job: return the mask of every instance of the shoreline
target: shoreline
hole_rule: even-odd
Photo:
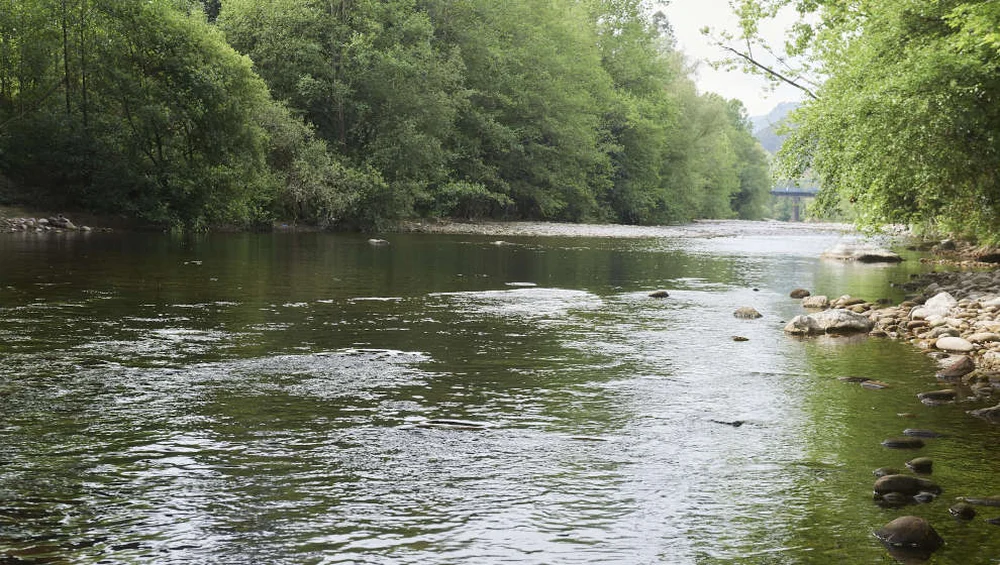
[[[685,224],[650,226],[615,224],[567,223],[539,221],[506,221],[410,220],[401,222],[395,231],[401,233],[451,234],[520,237],[586,237],[630,239],[664,237],[688,238],[778,234],[793,232],[832,232],[861,235],[853,225],[841,223],[822,223],[784,222],[772,220],[743,220],[720,219],[716,220],[696,220]]]

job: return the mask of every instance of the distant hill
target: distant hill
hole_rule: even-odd
[[[788,115],[792,111],[798,107],[800,103],[794,102],[781,102],[767,114],[762,116],[753,116],[749,118],[751,122],[755,136],[766,150],[772,154],[777,152],[784,140],[785,136],[779,136],[776,132],[777,127]]]

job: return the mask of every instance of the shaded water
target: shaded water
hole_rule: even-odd
[[[817,255],[842,237],[836,233],[731,222],[708,233],[696,226],[631,238],[514,236],[497,246],[489,235],[393,235],[391,247],[370,247],[362,236],[318,234],[220,235],[178,240],[161,235],[13,236],[0,238],[0,563],[529,563],[891,563],[870,532],[905,512],[928,517],[948,542],[932,563],[1000,563],[1000,539],[988,508],[971,524],[956,523],[946,513],[955,496],[1000,494],[1000,432],[964,414],[976,405],[924,407],[914,394],[936,387],[933,361],[903,344],[866,338],[797,340],[782,335],[783,322],[800,311],[787,292],[800,285],[822,294],[902,299],[889,284],[923,268],[916,260],[884,268],[824,262]],[[909,427],[932,428],[947,435],[920,452],[936,459],[934,478],[946,492],[932,503],[897,511],[879,508],[871,501],[872,469],[901,465],[916,454],[883,449],[878,442]],[[848,374],[879,378],[893,387],[875,392],[835,380]],[[460,419],[487,425],[480,430],[419,425],[429,419]],[[736,320],[731,312],[744,304],[766,313],[759,321]],[[660,287],[671,291],[664,301],[646,297]],[[741,420],[740,428],[715,422]]]

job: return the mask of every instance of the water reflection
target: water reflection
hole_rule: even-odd
[[[878,442],[912,425],[895,413],[917,412],[920,426],[950,433],[926,448],[937,461],[934,478],[951,493],[991,494],[995,431],[955,409],[922,407],[913,395],[934,380],[929,360],[901,344],[867,339],[789,339],[780,328],[799,308],[786,294],[800,285],[825,293],[900,298],[888,284],[922,268],[916,261],[881,270],[819,261],[815,256],[841,236],[836,233],[747,233],[742,237],[666,237],[627,239],[515,236],[504,246],[485,236],[396,236],[389,247],[372,248],[363,237],[325,234],[226,235],[174,240],[163,236],[93,234],[86,240],[0,237],[0,558],[48,563],[722,563],[882,562],[889,558],[870,532],[899,514],[871,502],[872,468],[904,462]],[[1000,549],[987,526],[944,523],[938,528],[948,542],[934,563],[970,563]],[[888,382],[892,388],[873,392],[835,379],[857,374]],[[414,425],[435,418],[489,423],[482,429]],[[737,320],[731,311],[746,304],[766,314],[760,321]],[[928,518],[947,507],[943,500],[920,509]],[[651,300],[647,293],[669,288],[670,299]]]

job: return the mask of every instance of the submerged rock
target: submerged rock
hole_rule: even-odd
[[[490,427],[487,423],[453,419],[429,419],[415,424],[416,427],[425,428],[449,429],[456,430],[484,430]]]
[[[895,492],[911,496],[924,492],[935,494],[941,494],[941,488],[936,483],[924,478],[907,475],[896,474],[894,475],[886,475],[877,479],[874,485],[874,493],[878,495],[884,495],[891,492]]]
[[[917,503],[916,502],[913,496],[911,496],[896,492],[890,492],[883,495],[875,495],[874,500],[880,506],[890,508],[898,508]]]
[[[995,507],[1000,507],[1000,496],[988,496],[986,497],[959,497],[958,500],[974,506]]]
[[[931,406],[939,405],[954,402],[957,396],[956,390],[951,389],[942,389],[920,393],[916,396],[923,404]]]
[[[1000,404],[996,405],[996,406],[969,411],[969,414],[975,417],[984,419],[992,423],[1000,423]]]
[[[914,516],[903,516],[890,522],[874,533],[877,538],[889,546],[930,551],[938,549],[945,542],[926,519]]]
[[[861,387],[872,390],[879,390],[889,388],[889,384],[884,382],[872,379],[868,379],[868,380],[861,382]]]
[[[903,430],[903,435],[911,437],[933,438],[940,437],[940,434],[932,430],[911,428],[908,428]]]
[[[855,384],[859,384],[872,380],[868,377],[852,376],[846,376],[844,377],[838,377],[838,381]]]
[[[910,437],[904,437],[902,438],[888,438],[882,441],[881,445],[888,448],[899,449],[918,449],[924,447],[924,443],[920,438]]]
[[[977,512],[973,506],[964,502],[959,502],[949,507],[949,513],[956,518],[964,520],[971,520],[975,517]]]
[[[926,457],[919,457],[906,462],[905,465],[914,472],[922,474],[931,474],[933,467],[933,459]]]

